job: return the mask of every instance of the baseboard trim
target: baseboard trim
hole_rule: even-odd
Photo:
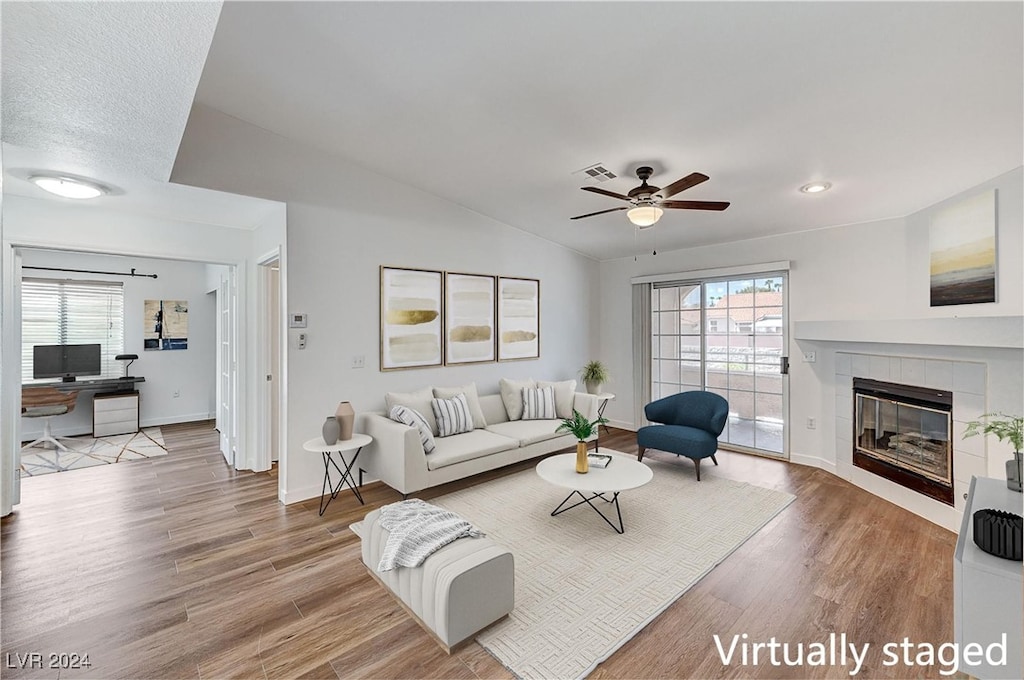
[[[203,421],[215,419],[215,413],[202,412],[200,413],[162,417],[140,419],[140,427],[153,427],[165,425]]]
[[[624,421],[614,420],[609,419],[608,426],[616,428],[635,432],[637,429],[633,423]]]
[[[838,476],[837,467],[835,463],[819,457],[791,452],[790,454],[789,461],[796,464],[822,469],[834,475]]]

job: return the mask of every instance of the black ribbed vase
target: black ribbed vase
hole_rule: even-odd
[[[1013,513],[992,509],[977,510],[973,515],[973,527],[974,541],[980,549],[990,554],[1003,558],[1022,562],[1022,553],[1024,553],[1024,518]]]

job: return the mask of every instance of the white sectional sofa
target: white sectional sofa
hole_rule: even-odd
[[[373,442],[365,448],[359,462],[371,477],[382,481],[405,496],[415,492],[573,446],[576,442],[572,435],[554,432],[562,420],[510,420],[501,394],[479,395],[479,403],[487,426],[464,433],[435,439],[435,450],[427,456],[416,429],[390,419],[383,413],[366,413],[359,417],[358,430],[373,437]],[[598,417],[598,399],[591,394],[573,393],[573,407],[591,421]]]

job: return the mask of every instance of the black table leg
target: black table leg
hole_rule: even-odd
[[[325,469],[325,473],[323,482],[319,514],[323,515],[331,500],[336,498],[343,485],[347,485],[361,504],[365,504],[354,478],[353,470],[357,459],[362,447],[359,447],[350,461],[346,461],[343,454],[339,453],[345,467],[344,471],[335,461],[330,452],[322,452]],[[330,468],[331,464],[342,477],[335,487],[330,484]],[[329,488],[330,494],[325,503],[325,497]]]
[[[565,498],[554,511],[550,512],[552,517],[557,515],[586,503],[610,526],[619,534],[624,534],[624,527],[618,499],[619,492],[614,492],[611,499],[605,498],[604,493],[596,493],[588,497],[577,491],[573,491],[570,495]],[[618,527],[595,505],[591,501],[598,498],[614,505],[618,522]],[[579,495],[582,500],[566,507],[566,503],[576,495]]]

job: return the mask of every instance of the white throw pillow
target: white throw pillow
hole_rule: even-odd
[[[386,405],[389,413],[397,405],[405,406],[414,410],[421,414],[428,424],[433,435],[438,436],[438,427],[431,408],[431,402],[433,395],[431,388],[427,387],[415,392],[407,393],[400,393],[388,392],[385,396]]]
[[[415,410],[405,406],[398,405],[390,410],[389,415],[390,419],[404,424],[417,429],[425,454],[429,454],[435,450],[435,442],[429,425],[422,414]]]
[[[576,380],[569,380],[559,382],[537,381],[537,387],[546,387],[550,386],[554,388],[556,413],[558,418],[564,419],[573,417],[573,412],[576,386],[577,384]]]
[[[439,437],[445,437],[472,431],[474,427],[467,400],[465,394],[460,394],[451,399],[432,399],[431,405],[439,430]]]
[[[523,388],[536,388],[536,383],[532,378],[530,379],[515,381],[502,378],[499,382],[501,397],[510,421],[521,420],[523,411],[522,392]]]
[[[466,385],[458,387],[442,388],[433,388],[433,397],[440,399],[450,399],[460,394],[465,394],[470,413],[472,417],[474,428],[484,428],[487,424],[480,403],[477,388],[474,381]]]
[[[525,388],[521,391],[524,404],[523,420],[549,420],[556,419],[555,394],[553,386]]]

